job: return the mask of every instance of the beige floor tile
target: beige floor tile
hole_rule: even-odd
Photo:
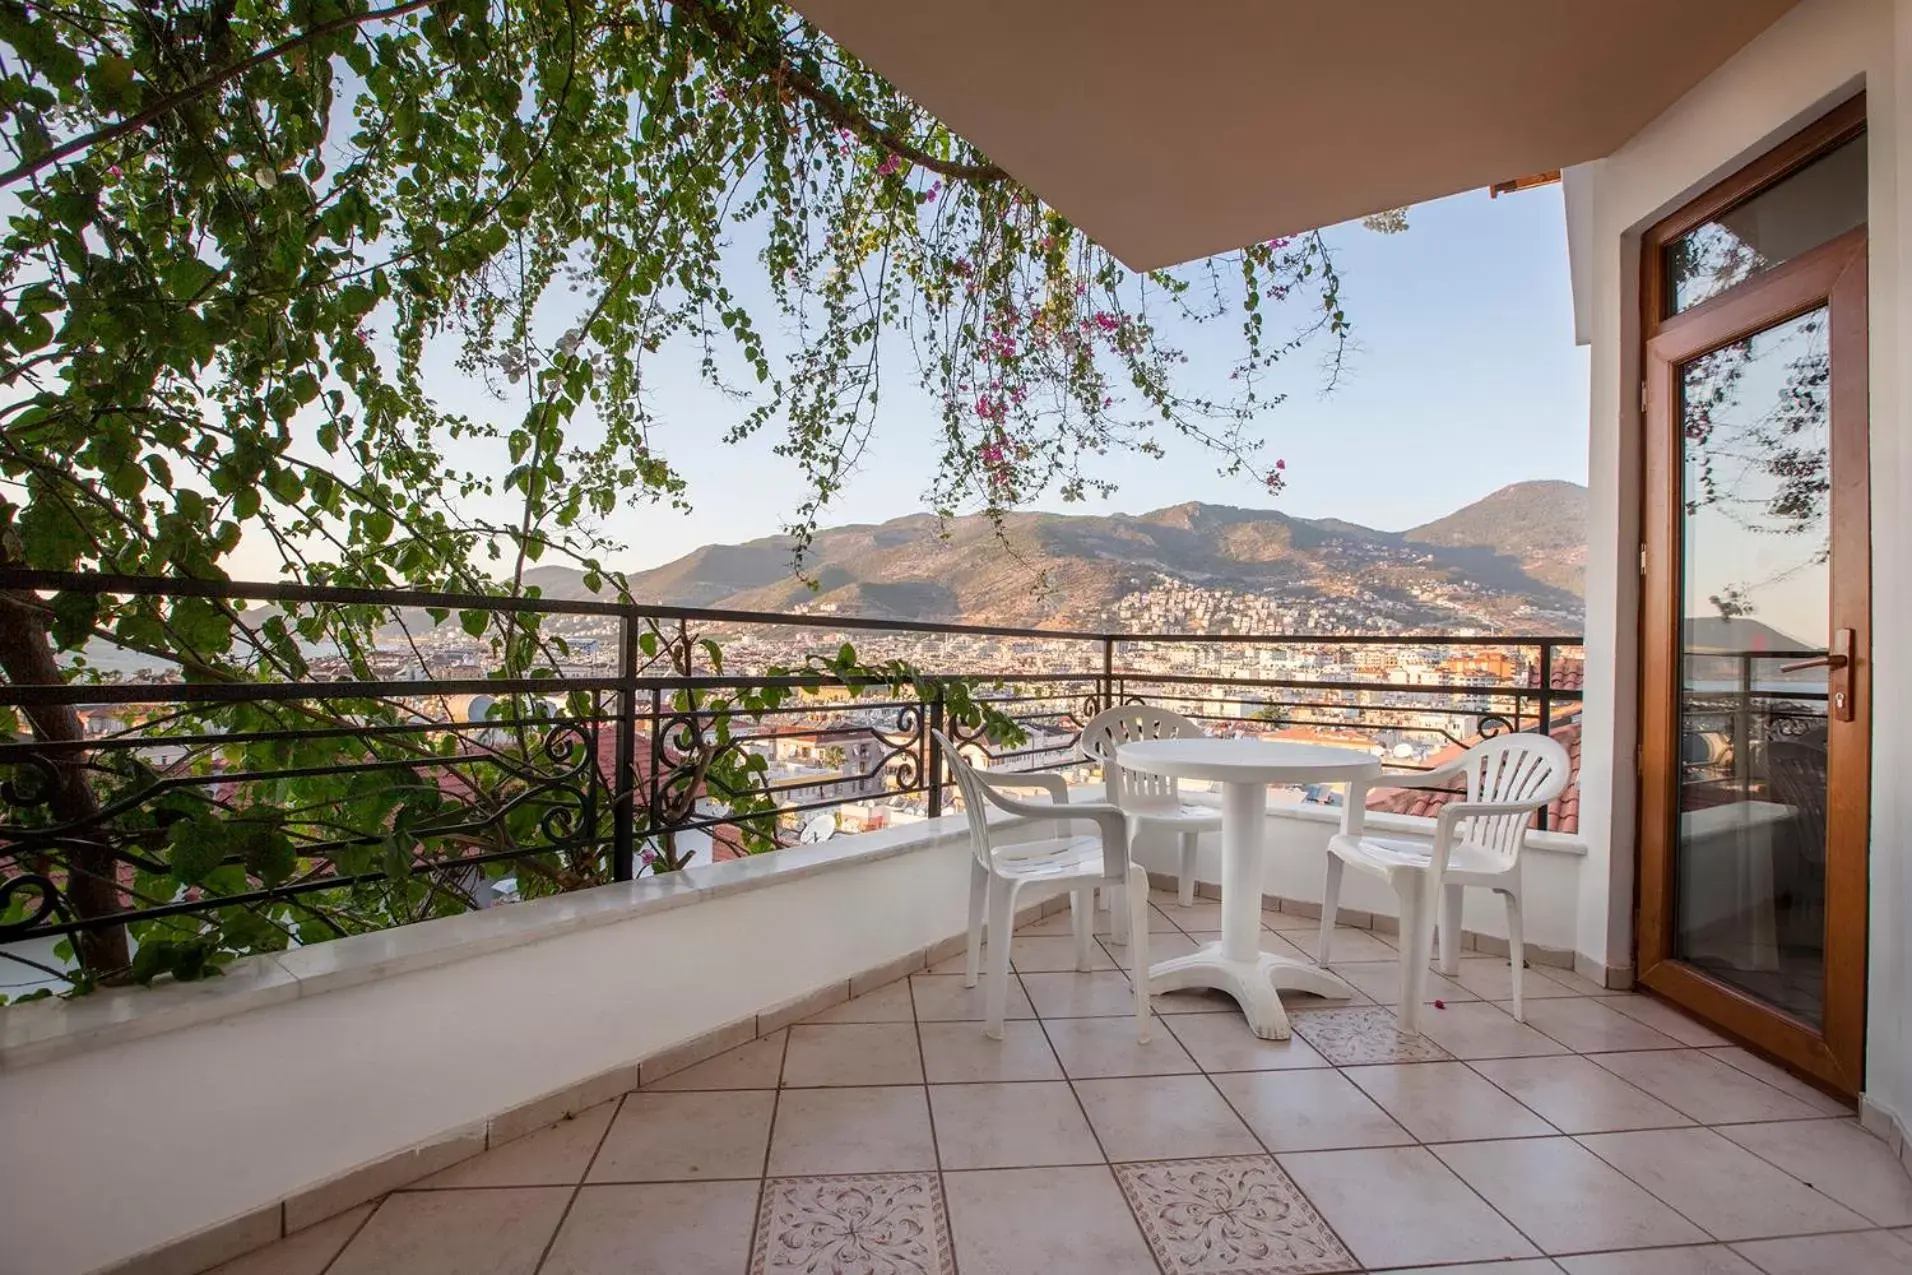
[[[1590,1254],[1558,1259],[1561,1267],[1570,1275],[1761,1275],[1757,1269],[1724,1245],[1707,1245],[1627,1252]]]
[[[985,1015],[985,980],[980,980],[975,988],[964,988],[961,975],[938,975],[920,974],[911,976],[910,983],[917,1019],[921,1022],[950,1021],[981,1021]],[[1018,978],[1012,974],[1007,989],[1005,1004],[1005,1019],[1028,1019],[1036,1016]]]
[[[1351,1255],[1285,1173],[1266,1155],[1224,1158],[1117,1164],[1114,1173],[1163,1269],[1181,1275],[1233,1275],[1250,1270],[1275,1275],[1344,1271],[1355,1266]]]
[[[1432,1267],[1394,1268],[1384,1275],[1560,1275],[1562,1268],[1550,1259],[1539,1258],[1506,1262],[1470,1263]]]
[[[1489,1001],[1475,1001],[1422,1011],[1420,1023],[1423,1033],[1459,1059],[1535,1056],[1567,1053],[1567,1048],[1543,1033],[1514,1019],[1510,1014]]]
[[[832,1175],[769,1180],[764,1186],[751,1271],[757,1275],[807,1275],[869,1273],[951,1272],[953,1256],[945,1202],[935,1173],[908,1174]]]
[[[1852,1103],[1827,1094],[1781,1067],[1738,1047],[1723,1047],[1705,1050],[1708,1055],[1769,1085],[1811,1107],[1820,1114],[1831,1117],[1851,1116],[1855,1110]]]
[[[1558,1253],[1701,1243],[1711,1237],[1569,1137],[1456,1143],[1431,1148],[1445,1163],[1545,1252]]]
[[[1379,1007],[1355,1007],[1343,1009],[1322,1009],[1294,1015],[1290,1020],[1295,1033],[1331,1063],[1338,1066],[1445,1060],[1452,1056],[1428,1036],[1401,1033],[1394,1009]]]
[[[941,1163],[945,1170],[1103,1163],[1105,1158],[1069,1086],[1058,1082],[932,1085],[929,1094]]]
[[[1202,943],[1181,932],[1151,933],[1147,947],[1146,959],[1150,964],[1199,951]],[[1131,959],[1127,946],[1105,937],[1098,940],[1113,967],[1128,971]]]
[[[999,1170],[945,1173],[944,1181],[958,1266],[963,1275],[1158,1275],[1158,1268],[1111,1171],[1105,1166]]]
[[[1348,1068],[1342,1073],[1423,1143],[1481,1139],[1506,1139],[1552,1135],[1556,1130],[1509,1095],[1460,1062],[1446,1062]]]
[[[1533,1000],[1525,1005],[1525,1023],[1578,1053],[1591,1053],[1684,1048],[1680,1042],[1634,1019],[1608,1008],[1604,1002],[1606,998],[1577,996],[1568,998]],[[1511,1016],[1512,1004],[1507,1002],[1498,1005]]]
[[[960,975],[964,973],[966,966],[966,954],[960,952],[952,956],[947,957],[928,966],[926,973],[937,975]]]
[[[1400,999],[1401,966],[1398,957],[1393,960],[1370,962],[1343,962],[1331,966],[1332,971],[1354,986],[1370,999],[1384,1006],[1398,1006]],[[1426,975],[1422,1003],[1431,1003],[1438,1000],[1448,1003],[1458,1003],[1479,999],[1459,984],[1430,971]]]
[[[1424,1147],[1309,1152],[1278,1156],[1278,1161],[1363,1264],[1372,1269],[1535,1256],[1535,1248]]]
[[[922,1087],[887,1087],[883,1088],[787,1090],[780,1095],[768,1166],[772,1176],[901,1172],[935,1169],[935,1156],[926,1092]]]
[[[1019,939],[1022,935],[1044,936],[1068,936],[1073,934],[1071,914],[1065,910],[1037,921],[1017,927],[1016,934]]]
[[[1152,995],[1151,1008],[1159,1015],[1173,1015],[1223,1013],[1240,1013],[1239,1005],[1231,995],[1212,989],[1189,989]]]
[[[1175,934],[1180,932],[1180,928],[1158,909],[1152,906],[1149,911],[1148,931],[1152,934]],[[1110,937],[1113,933],[1108,913],[1098,911],[1093,932],[1097,937]],[[1066,927],[1061,933],[1069,933]]]
[[[720,1181],[712,1182],[585,1186],[578,1192],[538,1275],[726,1275],[742,1271],[749,1260],[750,1238],[759,1198],[759,1181]]]
[[[1888,1234],[1876,1232],[1778,1239],[1737,1244],[1734,1248],[1767,1275],[1901,1275],[1912,1270],[1912,1247]]]
[[[1717,1132],[1880,1226],[1912,1225],[1912,1177],[1887,1145],[1848,1119],[1723,1126]]]
[[[1118,1161],[1255,1154],[1262,1147],[1206,1077],[1197,1075],[1086,1080],[1073,1083],[1108,1159]]]
[[[1570,1134],[1684,1126],[1692,1124],[1691,1119],[1588,1060],[1574,1056],[1475,1060],[1471,1066],[1557,1128]]]
[[[1583,1135],[1581,1143],[1719,1240],[1740,1240],[1864,1228],[1865,1220],[1709,1129],[1683,1129]]]
[[[1688,1046],[1697,1047],[1716,1047],[1733,1043],[1688,1015],[1648,995],[1630,993],[1605,997],[1602,1002],[1607,1007],[1633,1018]]]
[[[1653,1096],[1703,1123],[1752,1122],[1815,1117],[1815,1110],[1696,1049],[1685,1050],[1598,1054],[1592,1060]]]
[[[1259,932],[1257,942],[1261,951],[1291,959],[1312,961],[1312,952],[1299,946],[1288,937],[1275,932],[1263,930]],[[1222,937],[1221,930],[1193,930],[1186,933],[1187,937],[1200,947],[1219,943]],[[1151,950],[1150,961],[1164,959]]]
[[[636,1182],[761,1177],[776,1093],[756,1091],[641,1093],[628,1095],[604,1139],[586,1180],[593,1182]]]
[[[923,1083],[923,1073],[916,1029],[914,1023],[873,1023],[865,1024],[800,1024],[791,1028],[781,1081],[785,1087],[862,1086]]]
[[[1296,913],[1271,911],[1264,909],[1261,918],[1264,928],[1288,934],[1317,935],[1320,928],[1319,916],[1311,917]],[[1310,942],[1313,940],[1297,938],[1297,942]]]
[[[1211,1077],[1215,1085],[1269,1151],[1276,1153],[1410,1144],[1414,1138],[1338,1070],[1321,1068],[1298,1071],[1229,1073]]]
[[[1040,1022],[1033,1020],[1006,1020],[1002,1041],[990,1040],[977,1022],[927,1022],[919,1025],[926,1079],[932,1083],[1060,1080],[1065,1076]]]
[[[339,1252],[363,1225],[376,1206],[366,1203],[214,1268],[208,1275],[321,1275]]]
[[[1089,973],[1042,973],[1023,975],[1022,982],[1037,1015],[1045,1018],[1129,1015],[1134,1011],[1132,986],[1123,973],[1112,971]]]
[[[1018,972],[1069,972],[1077,969],[1073,939],[1065,936],[1028,936],[1018,935],[1011,948],[1012,965]],[[1117,968],[1117,963],[1111,959],[1099,942],[1091,942],[1089,950],[1088,970]]]
[[[541,1187],[492,1190],[404,1192],[388,1196],[328,1269],[334,1275],[532,1275],[573,1194],[569,1187]]]
[[[809,1024],[871,1023],[913,1022],[914,1012],[908,979],[899,979],[814,1015],[803,1021]],[[956,973],[962,970],[961,957],[957,957]]]
[[[1371,931],[1337,926],[1330,943],[1329,963],[1361,963],[1399,960],[1400,954],[1395,947]],[[1315,935],[1291,934],[1286,936],[1311,960],[1317,955],[1318,927]]]
[[[782,1068],[787,1032],[780,1030],[644,1086],[647,1091],[675,1091],[741,1089],[773,1089],[777,1087]]]
[[[1463,956],[1459,961],[1459,971],[1453,979],[1482,1000],[1511,1000],[1512,991],[1511,967],[1508,958],[1489,956]],[[1523,972],[1523,1001],[1577,995],[1575,991],[1536,972],[1530,964]]]
[[[1132,1017],[1108,1018],[1048,1019],[1043,1022],[1053,1048],[1069,1078],[1182,1074],[1197,1072],[1199,1067],[1161,1020],[1151,1019],[1148,1043],[1139,1043],[1136,1023]]]
[[[1527,971],[1531,974],[1537,974],[1551,982],[1559,984],[1578,995],[1593,996],[1604,996],[1616,994],[1613,990],[1582,976],[1573,970],[1551,965],[1530,964]]]
[[[415,1189],[561,1185],[574,1185],[582,1180],[619,1104],[615,1101],[593,1107],[553,1126],[494,1148],[411,1185]]]
[[[1241,1012],[1226,1014],[1177,1015],[1167,1026],[1202,1069],[1211,1072],[1224,1072],[1326,1067],[1328,1061],[1297,1035],[1285,1041],[1269,1041],[1255,1036]]]
[[[1174,894],[1153,899],[1153,907],[1183,930],[1189,932],[1219,930],[1222,926],[1223,906],[1221,902],[1199,899],[1192,905],[1185,907],[1178,903]]]

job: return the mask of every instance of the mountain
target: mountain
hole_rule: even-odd
[[[1483,550],[1518,562],[1532,578],[1584,596],[1588,491],[1581,485],[1563,481],[1534,481],[1512,484],[1445,517],[1402,533],[1407,541],[1457,549]]]
[[[629,579],[636,600],[663,604],[1045,627],[1108,627],[1119,619],[1130,632],[1188,615],[1211,625],[1284,623],[1299,628],[1574,628],[1579,624],[1578,567],[1584,559],[1585,490],[1570,483],[1516,484],[1433,523],[1397,534],[1334,519],[1310,520],[1272,510],[1185,503],[1138,515],[1011,514],[999,528],[980,515],[941,521],[927,514],[820,530],[803,560],[807,581],[793,573],[794,542],[785,536],[703,548]],[[586,596],[576,571],[543,566],[528,575],[550,597]]]

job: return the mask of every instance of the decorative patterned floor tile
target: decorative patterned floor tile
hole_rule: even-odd
[[[1352,1008],[1315,1010],[1291,1017],[1292,1030],[1336,1066],[1448,1060],[1451,1054],[1427,1037],[1406,1035],[1399,1030],[1394,1009],[1382,1007],[1356,1007]]]
[[[765,1182],[750,1275],[773,1275],[778,1272],[887,1275],[955,1275],[946,1205],[935,1173],[775,1178]]]
[[[1239,1157],[1118,1164],[1113,1169],[1160,1264],[1170,1275],[1298,1275],[1355,1270],[1359,1265],[1293,1183],[1268,1156]]]

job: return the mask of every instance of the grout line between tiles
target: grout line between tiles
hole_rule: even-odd
[[[580,1193],[625,1103],[627,1094],[618,1096],[605,1126],[577,1178],[572,1185],[564,1207],[533,1268],[533,1275],[541,1271],[566,1223]]]
[[[776,1085],[772,1092],[772,1112],[766,1135],[762,1168],[758,1181],[757,1199],[751,1213],[750,1233],[745,1252],[745,1265],[747,1270],[754,1263],[759,1229],[770,1176],[768,1171],[781,1104],[783,1072],[787,1061],[792,1033],[786,1028],[777,1066]],[[912,994],[911,1003],[913,1017],[914,1007]],[[909,976],[905,976],[904,981],[907,986]]]
[[[373,1216],[383,1204],[382,1198],[369,1209],[345,1241],[321,1267],[315,1275],[327,1275],[364,1230]]]
[[[945,1221],[944,1236],[949,1246],[948,1259],[952,1275],[961,1275],[955,1236],[955,1221],[948,1200],[944,1167],[942,1163],[935,1111],[930,1096],[927,1054],[921,1032],[922,1023],[917,1014],[912,993],[911,1000],[911,1022],[916,1038],[923,1081],[922,1092],[930,1132],[933,1168],[937,1193],[941,1200]],[[1010,974],[1021,991],[1020,974],[1011,968]],[[1010,944],[1013,952],[1013,930]],[[752,1252],[754,1257],[754,1234]]]

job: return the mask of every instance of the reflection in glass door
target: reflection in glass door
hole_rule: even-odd
[[[1643,238],[1644,424],[1637,979],[1646,987],[1836,1090],[1857,1095],[1863,1083],[1870,741],[1866,172],[1863,100],[1854,100],[1649,230]]]
[[[1830,454],[1828,309],[1822,305],[1686,362],[1677,369],[1682,509],[1678,810],[1672,956],[1816,1029],[1823,1023],[1829,661]]]

